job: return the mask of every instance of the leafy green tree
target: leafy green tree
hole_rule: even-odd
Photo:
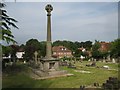
[[[13,18],[12,18],[8,15],[6,10],[4,8],[6,5],[5,4],[0,2],[0,41],[4,41],[8,43],[9,45],[10,42],[17,43],[14,39],[14,37],[11,31],[10,25],[11,26],[18,29],[18,27],[14,24],[17,22],[19,22]],[[1,47],[2,45],[2,51],[6,54],[10,53],[12,50],[10,47],[6,47],[1,44],[0,45]],[[5,65],[5,64],[3,60],[2,61],[3,68]],[[1,59],[0,62],[1,64]]]
[[[90,50],[92,46],[92,42],[91,41],[88,41],[84,42],[84,43],[83,47],[89,50]]]
[[[44,57],[46,54],[46,43],[47,42],[43,41],[41,42],[40,43],[40,56]]]
[[[1,14],[0,18],[0,22],[1,20],[0,25],[0,40],[2,40],[8,43],[10,42],[14,42],[12,43],[16,42],[14,39],[14,37],[11,31],[11,30],[10,26],[14,26],[13,27],[18,29],[18,27],[14,24],[18,21],[14,19],[7,15],[7,11],[4,9],[3,9],[5,6],[5,4],[0,2],[0,16]]]
[[[81,50],[77,49],[74,54],[74,57],[80,57],[83,53]]]
[[[109,52],[107,51],[103,52],[100,52],[100,57],[103,58],[107,58],[107,57],[109,54]]]
[[[100,58],[100,51],[99,50],[100,46],[99,41],[95,41],[94,45],[92,47],[92,57],[97,59]]]
[[[34,57],[34,53],[35,51],[39,51],[40,49],[40,44],[38,40],[36,39],[31,39],[27,41],[25,47],[25,54],[24,58],[25,56],[28,60],[33,58]]]
[[[77,41],[73,43],[77,46],[75,47],[79,48],[82,47],[81,43]]]
[[[13,49],[11,48],[13,47],[7,46],[2,46],[2,50],[3,48],[2,52],[5,56],[9,56],[10,52],[11,54]]]
[[[115,40],[111,43],[111,45],[110,52],[111,56],[116,58],[120,57],[120,38]]]

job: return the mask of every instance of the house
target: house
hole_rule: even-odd
[[[99,51],[104,52],[105,52],[109,51],[110,47],[110,43],[106,42],[100,42],[100,46]]]
[[[25,54],[25,52],[23,48],[20,48],[16,53],[16,55],[18,59],[22,59],[23,58],[23,54]]]
[[[83,47],[77,49],[81,51],[84,52],[87,50]]]
[[[67,58],[72,57],[72,51],[67,48],[64,46],[54,46],[52,49],[53,53],[53,57],[60,58],[67,57],[69,57]]]
[[[81,51],[90,57],[92,56],[91,51],[86,49],[87,48],[81,47],[77,49]],[[81,54],[80,58],[82,59],[85,58],[85,56],[84,58]]]

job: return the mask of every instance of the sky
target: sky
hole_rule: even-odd
[[[40,41],[44,41],[46,40],[47,28],[47,12],[45,11],[45,7],[47,4],[51,4],[53,6],[53,10],[51,13],[51,18],[52,28],[51,26],[52,34],[52,41],[61,40],[77,41],[81,42],[91,40],[89,41],[94,41],[96,40],[109,42],[114,40],[118,38],[118,3],[116,2],[15,2],[6,2],[6,6],[5,8],[10,16],[18,20],[18,23],[15,24],[20,28],[18,29],[16,29],[12,27],[11,26],[14,37],[15,35],[15,39],[18,43],[19,44],[23,44],[30,39],[36,39]]]

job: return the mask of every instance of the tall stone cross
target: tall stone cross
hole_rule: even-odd
[[[52,45],[51,38],[51,12],[53,9],[53,8],[50,4],[47,4],[46,8],[45,6],[45,10],[47,11],[47,36],[46,49],[46,58],[49,59],[51,58],[52,54],[52,48],[51,43]]]

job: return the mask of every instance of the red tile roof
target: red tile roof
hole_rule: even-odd
[[[70,52],[72,51],[67,48],[63,46],[54,46],[52,49],[53,52]]]
[[[110,48],[110,43],[106,42],[100,42],[100,46],[101,45],[99,49],[101,51],[108,51]]]

